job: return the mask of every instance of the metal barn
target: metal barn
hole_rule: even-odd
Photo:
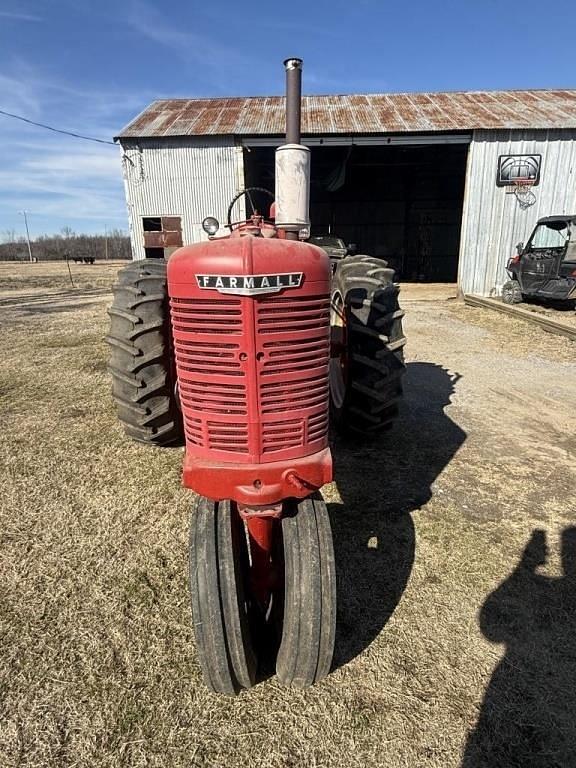
[[[518,241],[525,241],[537,219],[547,214],[576,213],[576,90],[423,93],[303,97],[303,142],[312,148],[311,208],[312,234],[333,234],[358,245],[358,251],[386,258],[404,281],[458,282],[461,292],[488,296],[498,291],[505,279],[504,266]],[[273,190],[273,149],[284,141],[284,100],[281,96],[219,99],[175,99],[155,101],[119,134],[134,259],[165,256],[178,246],[205,238],[200,222],[209,214],[224,222],[229,200],[245,186],[260,186]]]

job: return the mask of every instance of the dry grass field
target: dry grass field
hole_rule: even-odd
[[[325,681],[306,691],[284,689],[272,677],[234,699],[212,695],[202,686],[191,628],[186,580],[187,534],[191,495],[180,488],[181,449],[153,450],[126,441],[115,419],[106,370],[106,308],[115,265],[71,266],[76,287],[71,289],[65,265],[0,265],[0,386],[1,460],[0,495],[0,764],[3,768],[116,767],[364,768],[368,766],[455,768],[555,768],[576,765],[576,481],[574,418],[576,410],[576,347],[566,339],[547,335],[514,319],[451,301],[407,301],[408,366],[405,407],[395,428],[377,443],[365,448],[334,441],[336,482],[323,490],[330,507],[338,570],[339,616],[334,671]]]

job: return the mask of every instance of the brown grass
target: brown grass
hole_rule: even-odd
[[[576,404],[574,350],[569,341],[531,330],[517,321],[451,303],[408,305],[409,360],[406,409],[394,430],[372,448],[334,444],[337,482],[325,489],[333,522],[338,570],[340,611],[335,670],[326,681],[304,692],[284,689],[272,678],[233,700],[209,694],[202,685],[191,628],[186,581],[187,531],[191,495],[180,488],[181,450],[154,451],[125,440],[113,413],[105,364],[106,296],[90,292],[110,285],[112,267],[81,267],[86,284],[70,292],[54,267],[0,265],[2,367],[0,372],[1,474],[0,552],[0,766],[104,766],[264,766],[290,768],[302,766],[432,766],[569,766],[576,755],[576,608],[572,526],[576,504],[572,416]],[[1,306],[5,297],[61,291],[41,306],[32,298]],[[541,534],[545,530],[551,552],[544,566]]]
[[[69,261],[70,271],[68,271],[66,263],[62,261],[31,263],[25,262],[0,262],[0,294],[10,294],[14,296],[23,293],[37,293],[52,294],[59,290],[66,291],[78,289],[110,288],[117,270],[126,262],[114,261],[98,261],[93,265],[79,264]]]

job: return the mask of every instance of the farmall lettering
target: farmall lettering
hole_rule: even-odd
[[[275,293],[285,289],[299,288],[302,283],[303,272],[296,273],[265,274],[255,275],[196,275],[197,282],[200,289],[215,290],[223,294],[230,294],[248,296]]]

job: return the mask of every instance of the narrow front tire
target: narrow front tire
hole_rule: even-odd
[[[276,664],[277,677],[284,684],[302,688],[313,684],[326,676],[330,671],[334,648],[336,624],[336,582],[334,552],[328,511],[325,503],[319,494],[293,504],[281,521],[284,546],[284,610],[282,636]]]
[[[197,501],[192,518],[190,534],[190,589],[196,645],[205,683],[213,692],[233,695],[254,685],[256,678],[257,661],[253,647],[247,596],[247,583],[248,575],[244,526],[234,505],[227,501],[216,503],[200,496]]]

